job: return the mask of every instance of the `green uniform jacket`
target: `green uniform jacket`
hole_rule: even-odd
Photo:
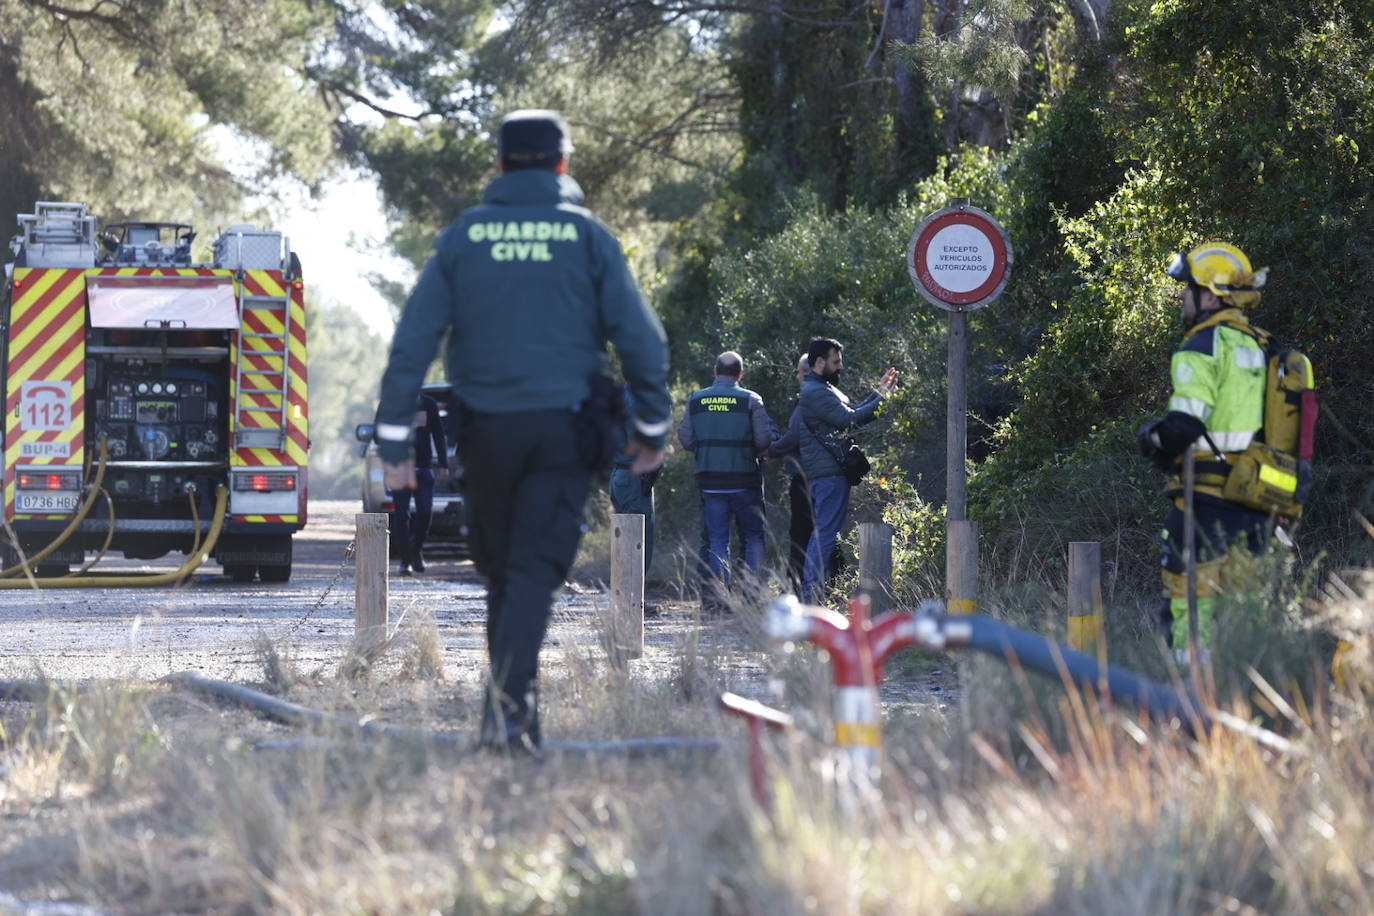
[[[689,398],[682,422],[679,427],[679,441],[695,455],[694,473],[702,489],[753,489],[761,483],[758,454],[767,448],[773,437],[773,428],[759,395],[743,387],[733,378],[717,376],[712,386],[694,392]]]
[[[487,186],[483,205],[465,211],[439,237],[398,322],[381,388],[377,436],[382,459],[393,463],[407,459],[416,395],[443,336],[448,331],[447,372],[457,396],[469,409],[488,414],[571,408],[587,397],[589,376],[607,367],[606,341],[614,343],[634,400],[635,436],[649,446],[662,448],[670,424],[671,402],[666,386],[667,354],[664,330],[635,283],[616,238],[581,204],[582,192],[573,179],[537,168],[506,173]]]

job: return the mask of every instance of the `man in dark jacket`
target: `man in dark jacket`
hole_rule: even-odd
[[[414,419],[415,435],[415,467],[416,485],[414,489],[403,488],[393,491],[394,519],[392,529],[400,559],[399,573],[403,576],[426,571],[422,553],[432,520],[435,479],[446,479],[449,471],[446,438],[437,402],[431,397],[422,393],[419,398]],[[414,513],[410,512],[412,497],[414,501]],[[437,462],[438,470],[433,467]]]
[[[896,382],[897,370],[889,368],[873,393],[856,407],[851,407],[848,397],[836,386],[843,368],[842,345],[834,339],[818,338],[809,343],[807,354],[811,370],[803,382],[798,409],[800,413],[800,463],[809,485],[816,526],[808,544],[803,577],[803,595],[809,602],[821,601],[825,577],[825,560],[831,555],[847,515],[850,485],[843,468],[843,458],[848,445],[848,431],[872,421],[881,403],[891,394]]]
[[[726,583],[731,519],[737,520],[743,537],[745,566],[756,574],[762,569],[765,540],[760,457],[774,437],[772,423],[758,394],[740,386],[744,368],[740,354],[728,350],[716,359],[713,384],[690,395],[677,435],[684,448],[695,453],[695,476],[703,497],[703,515],[710,547],[708,562],[712,576],[719,583]]]
[[[487,187],[482,205],[465,211],[441,234],[398,323],[382,385],[377,436],[389,488],[416,486],[410,440],[415,400],[440,338],[448,338],[447,369],[460,409],[460,453],[465,468],[472,554],[478,569],[487,579],[487,633],[491,667],[480,738],[485,746],[532,749],[540,740],[535,677],[554,592],[562,585],[577,551],[593,469],[602,461],[604,423],[584,406],[607,365],[606,342],[613,343],[634,398],[633,472],[645,474],[660,466],[672,408],[666,387],[667,353],[663,329],[637,287],[616,238],[583,206],[581,189],[565,172],[571,145],[567,123],[552,111],[519,111],[506,117],[499,130],[500,176]]]
[[[807,547],[815,528],[814,514],[806,478],[800,459],[800,446],[802,426],[802,416],[799,400],[790,416],[786,432],[769,446],[770,456],[784,458],[789,480],[789,547],[788,564],[789,578],[795,591],[801,591]],[[838,543],[829,556],[825,577],[828,582],[842,569],[843,560]],[[795,375],[799,390],[811,372],[808,354],[803,351],[797,365]]]

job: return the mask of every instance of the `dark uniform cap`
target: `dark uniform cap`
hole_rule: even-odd
[[[573,147],[567,122],[556,112],[548,110],[520,110],[507,115],[501,124],[499,134],[499,155],[502,160],[519,163],[554,161],[572,152]]]

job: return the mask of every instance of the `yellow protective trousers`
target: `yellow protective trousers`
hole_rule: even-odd
[[[1218,599],[1253,594],[1259,589],[1258,555],[1265,549],[1271,527],[1269,514],[1248,509],[1218,498],[1200,494],[1195,499],[1194,515],[1197,558],[1197,582],[1199,646],[1211,647]],[[1170,646],[1186,647],[1189,640],[1188,602],[1183,510],[1181,497],[1167,515],[1161,537],[1161,572],[1165,602],[1162,614],[1166,640]]]

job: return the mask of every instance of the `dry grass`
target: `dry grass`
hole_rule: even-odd
[[[67,896],[119,912],[304,913],[339,912],[752,914],[1374,912],[1374,714],[1364,697],[1316,694],[1281,723],[1302,751],[1282,758],[1228,732],[1194,743],[1066,695],[1004,678],[968,686],[948,717],[932,710],[888,720],[883,803],[849,819],[839,813],[818,735],[828,733],[825,663],[805,649],[773,659],[769,672],[808,727],[771,743],[773,812],[766,816],[750,802],[739,723],[722,720],[712,702],[735,658],[692,637],[683,640],[675,669],[656,681],[610,667],[592,639],[566,648],[566,674],[543,685],[550,738],[599,739],[667,734],[731,738],[718,757],[631,762],[618,758],[525,760],[495,756],[457,757],[434,748],[343,741],[327,733],[292,743],[261,744],[296,734],[237,712],[133,684],[51,695],[0,735],[0,886]],[[430,679],[442,663],[423,615],[412,613],[394,638],[367,658],[366,678],[298,677],[285,688],[313,707],[434,727],[472,727],[453,712],[476,706],[476,688]],[[1347,635],[1367,641],[1367,598],[1352,590],[1324,610],[1346,621]],[[21,881],[17,864],[38,848],[67,850]],[[263,656],[284,671],[287,646]],[[750,641],[748,621],[734,625]]]

